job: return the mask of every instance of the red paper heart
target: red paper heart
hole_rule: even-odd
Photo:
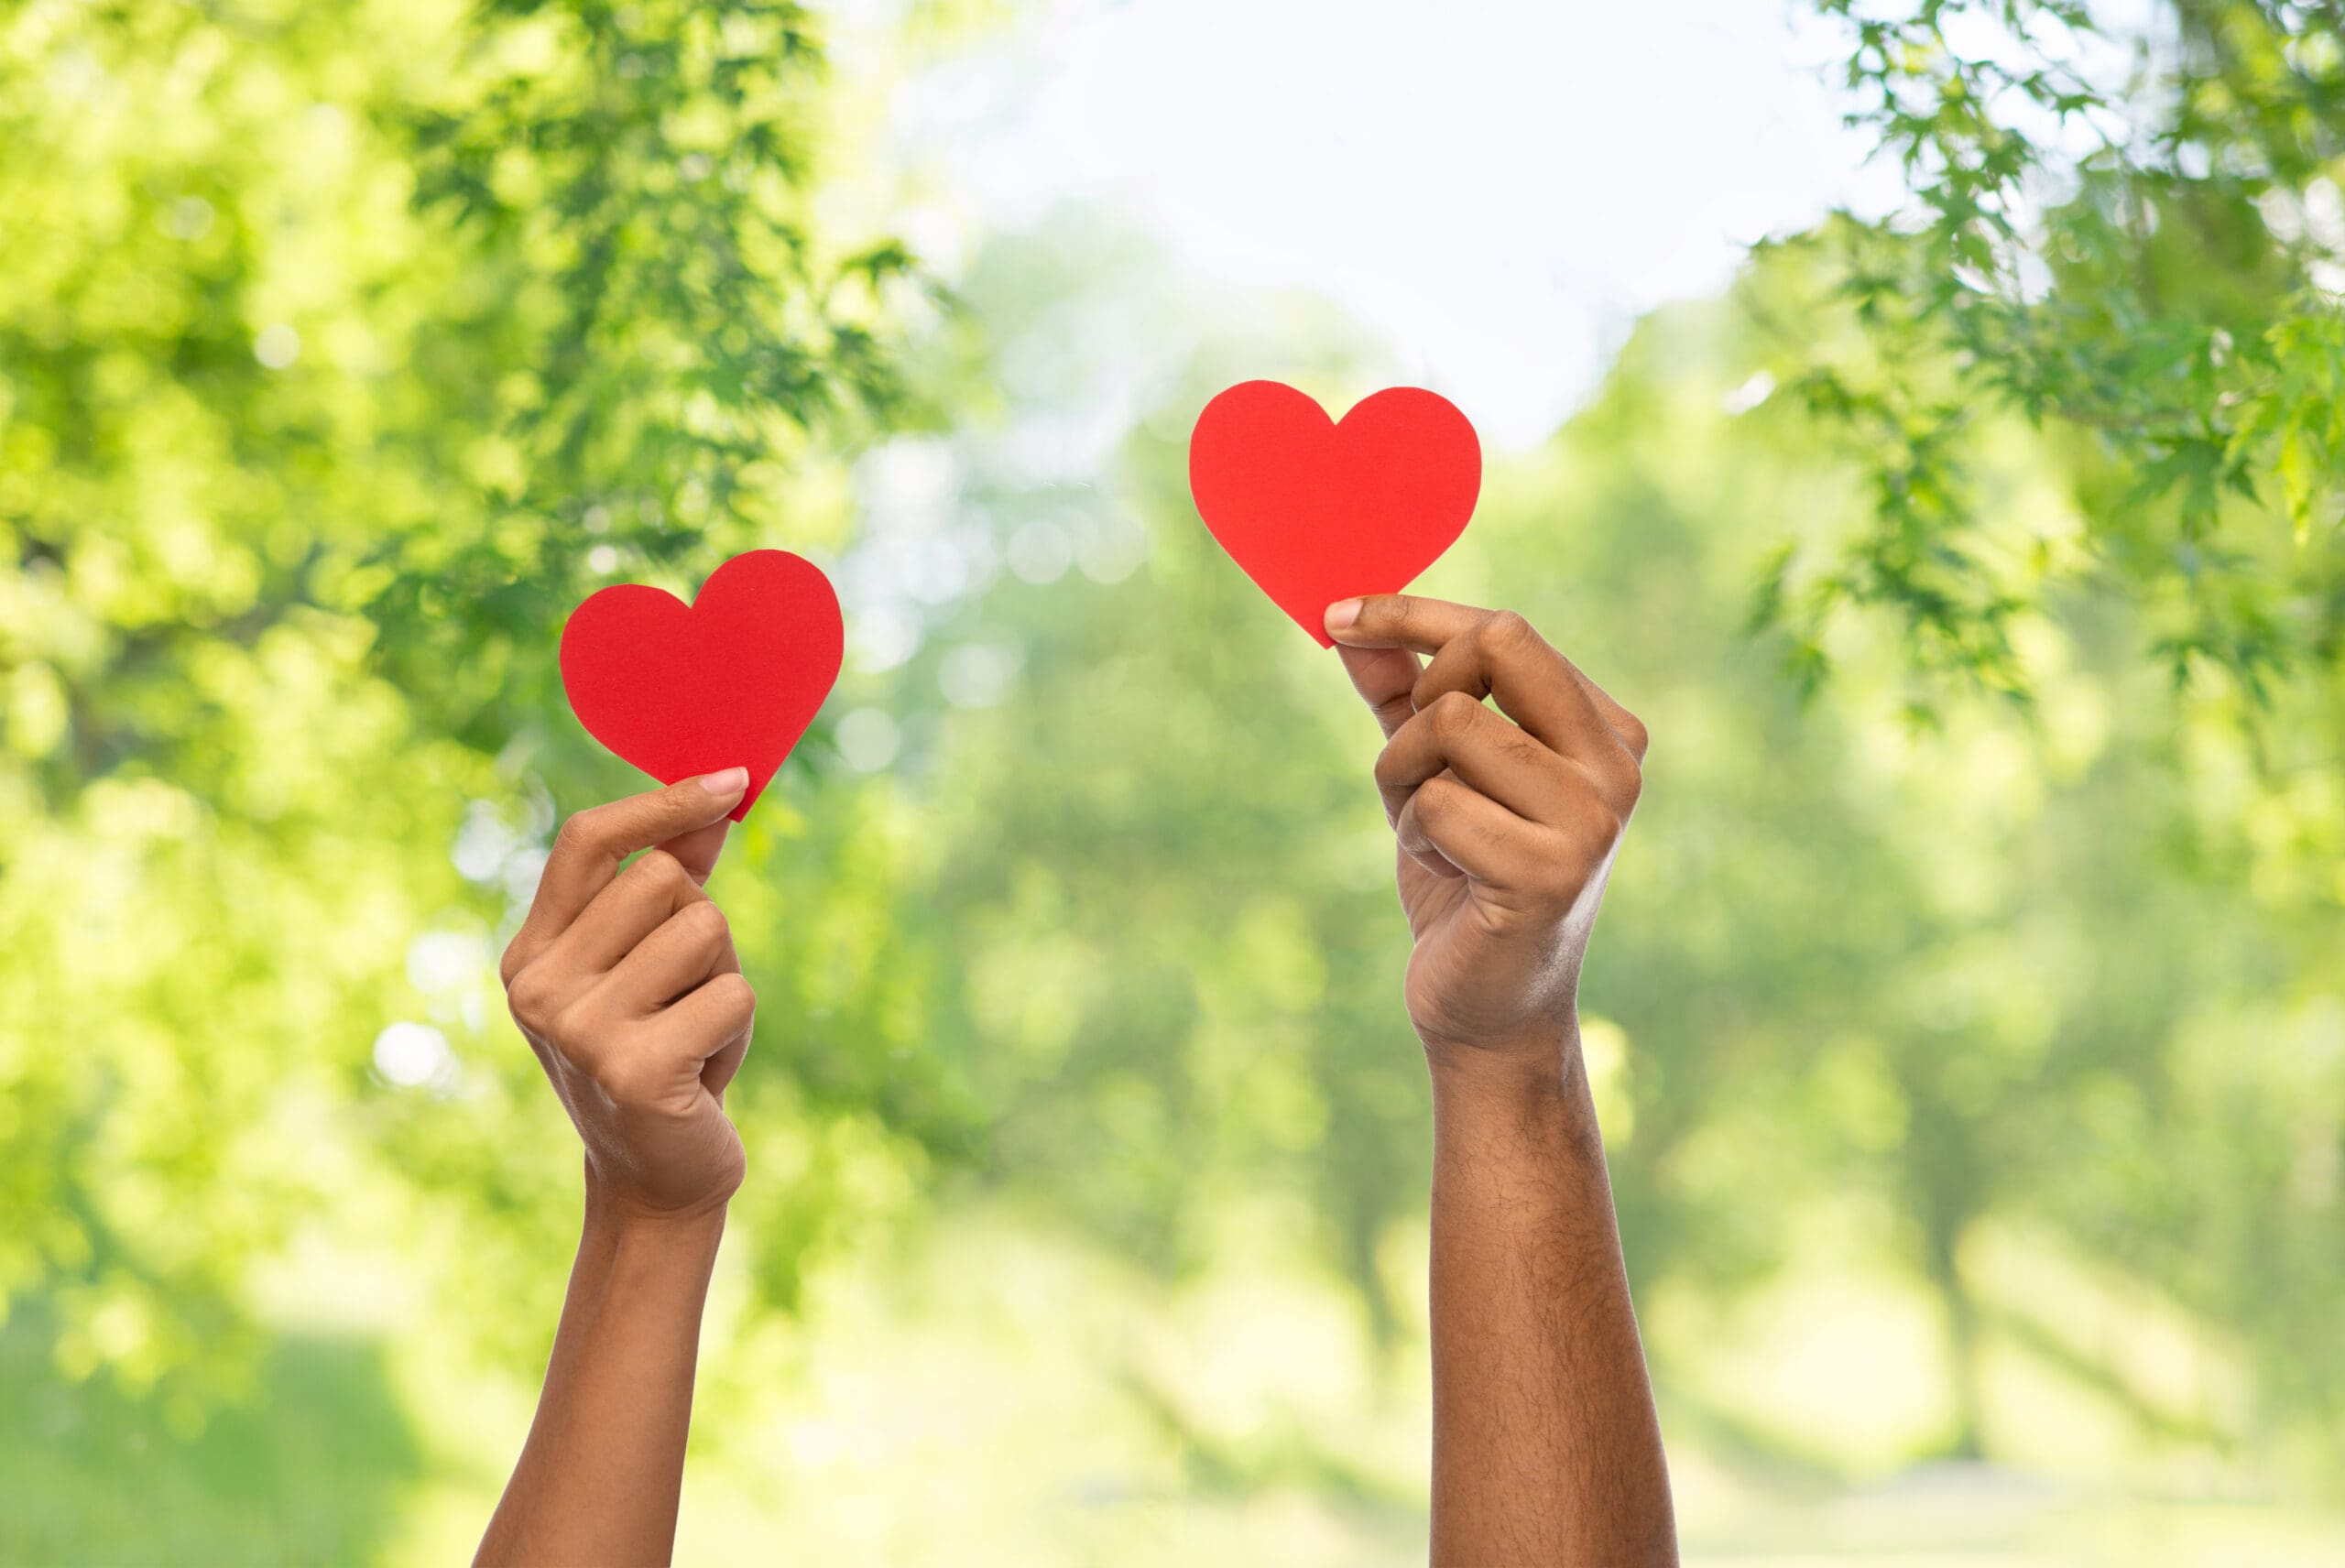
[[[803,733],[836,681],[843,657],[843,621],[836,594],[822,571],[786,550],[759,550],[731,558],[708,577],[690,607],[664,590],[632,583],[604,588],[587,598],[570,616],[561,640],[560,664],[570,703],[584,727],[613,752],[665,783],[739,766],[748,768],[749,787],[730,817],[741,821]]]
[[[1281,383],[1259,379],[1231,387],[1207,403],[1194,429],[1188,458],[1193,497],[1210,531],[1258,586],[1323,646],[1333,646],[1323,626],[1327,605],[1354,595],[1399,592],[1442,554],[1464,529],[1478,498],[1481,470],[1479,441],[1466,416],[1440,395],[1412,387],[1387,388],[1361,400],[1336,424],[1310,397]]]

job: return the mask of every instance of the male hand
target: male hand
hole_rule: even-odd
[[[584,1143],[590,1190],[619,1217],[691,1217],[722,1208],[746,1173],[743,1148],[721,1102],[750,1040],[755,996],[739,966],[724,915],[702,889],[725,841],[725,816],[747,789],[747,770],[735,768],[577,813],[562,823],[528,918],[504,955],[501,971],[512,1012]],[[655,844],[623,873],[618,869],[629,853]]]
[[[1435,1061],[1471,1049],[1546,1054],[1572,1036],[1581,962],[1614,855],[1639,795],[1647,730],[1516,615],[1395,593],[1339,602],[1325,619],[1355,685],[1380,722],[1388,741],[1374,771],[1399,846],[1398,888],[1416,942],[1406,975],[1406,1004],[1420,1038]],[[1505,716],[1482,703],[1492,696]]]

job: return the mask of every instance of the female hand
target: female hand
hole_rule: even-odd
[[[703,889],[724,842],[726,814],[747,789],[747,770],[735,768],[576,813],[562,824],[527,920],[504,955],[501,970],[512,1012],[584,1143],[590,1193],[616,1217],[686,1217],[722,1208],[744,1178],[745,1153],[721,1102],[749,1043],[756,996],[739,967],[725,917]],[[652,846],[622,873],[627,855]]]

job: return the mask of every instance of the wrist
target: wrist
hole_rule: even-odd
[[[1554,1086],[1573,1078],[1580,1071],[1580,1038],[1576,1007],[1553,1017],[1529,1020],[1501,1033],[1466,1038],[1418,1029],[1430,1068],[1435,1078],[1490,1085]]]
[[[607,1301],[633,1298],[647,1290],[662,1299],[679,1293],[695,1300],[706,1292],[721,1246],[725,1214],[723,1206],[690,1214],[657,1214],[606,1209],[588,1213],[580,1249],[581,1262],[600,1283]]]
[[[605,1239],[658,1243],[671,1239],[691,1244],[721,1237],[729,1206],[730,1192],[713,1193],[707,1200],[682,1208],[660,1208],[649,1205],[597,1179],[590,1164],[585,1179],[584,1226],[589,1234]]]
[[[1553,1139],[1601,1160],[1601,1141],[1574,1019],[1565,1025],[1490,1044],[1428,1051],[1438,1141],[1445,1132],[1480,1146],[1502,1147],[1528,1136],[1536,1143]]]

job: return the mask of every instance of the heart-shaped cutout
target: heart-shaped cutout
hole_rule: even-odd
[[[1471,422],[1448,400],[1420,387],[1390,387],[1363,399],[1335,423],[1312,397],[1282,383],[1259,379],[1231,387],[1208,402],[1194,428],[1188,457],[1193,497],[1211,533],[1260,588],[1323,646],[1333,646],[1323,626],[1325,608],[1342,597],[1401,592],[1463,532],[1478,496],[1482,455]]]
[[[593,593],[571,615],[562,633],[559,661],[570,704],[587,731],[620,757],[666,783],[739,766],[748,769],[749,786],[730,817],[741,821],[802,735],[835,682],[843,659],[844,628],[837,595],[822,571],[786,550],[759,550],[731,558],[708,577],[690,606],[665,591],[640,584],[614,585]]]

